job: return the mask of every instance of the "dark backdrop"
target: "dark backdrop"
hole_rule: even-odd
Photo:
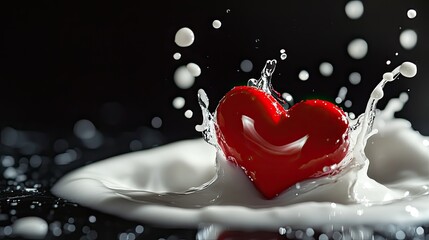
[[[197,89],[204,88],[211,99],[212,111],[220,97],[233,86],[244,84],[251,76],[257,79],[266,59],[279,59],[274,84],[277,90],[290,92],[298,100],[309,97],[320,96],[333,100],[341,86],[349,86],[348,97],[353,103],[352,111],[361,112],[370,92],[384,73],[405,60],[416,61],[420,72],[413,80],[402,80],[388,85],[386,95],[393,95],[409,89],[410,101],[403,114],[414,121],[414,126],[428,134],[429,129],[426,125],[429,115],[424,112],[429,103],[425,99],[428,62],[428,5],[427,1],[368,1],[364,3],[365,11],[360,19],[350,20],[344,12],[345,1],[255,1],[244,3],[217,1],[210,2],[190,1],[153,2],[149,4],[144,1],[105,2],[53,1],[5,1],[1,3],[0,90],[1,127],[10,126],[21,129],[63,132],[71,131],[74,123],[80,119],[88,119],[103,131],[132,130],[144,125],[149,125],[152,118],[157,115],[164,120],[160,130],[172,140],[199,136],[192,128],[201,119],[196,96]],[[192,89],[182,90],[173,84],[173,73],[176,67],[193,61],[203,69]],[[368,54],[364,59],[356,60],[349,57],[346,51],[347,43],[358,36],[364,38],[369,44]],[[185,49],[174,44],[174,33],[182,27],[190,27],[195,33],[195,43]],[[418,44],[413,50],[406,50],[401,47],[398,40],[401,29],[412,28],[418,32]],[[334,74],[328,78],[321,76],[317,68],[322,61],[330,61],[334,67]],[[109,122],[105,116],[111,113],[103,107],[105,103],[118,103],[120,117]],[[353,71],[362,73],[362,84],[351,87],[347,80],[348,74]],[[172,109],[171,102],[175,96],[182,96],[187,100],[184,110]],[[254,66],[251,72],[240,71],[240,61],[250,59]],[[307,69],[312,77],[305,83],[297,79],[299,69]],[[408,19],[406,13],[409,8],[417,9],[418,16],[414,19]],[[192,109],[195,114],[190,120],[182,116],[185,109]],[[220,29],[215,29],[210,25],[216,18],[223,23]],[[288,56],[287,60],[279,61],[280,49],[285,49]],[[183,54],[180,60],[174,60],[172,56],[176,52]],[[393,61],[390,66],[386,65],[387,60]]]
[[[344,12],[345,0],[321,1],[317,0],[293,1],[185,1],[33,1],[0,1],[0,127],[1,133],[0,156],[12,156],[15,160],[13,166],[2,166],[1,196],[0,212],[8,217],[0,219],[0,228],[10,224],[19,216],[38,215],[50,223],[58,221],[62,224],[72,216],[79,231],[62,235],[63,238],[78,239],[83,235],[90,239],[89,235],[79,229],[88,226],[88,215],[96,215],[98,220],[90,226],[97,231],[100,239],[109,239],[128,231],[138,224],[94,211],[51,196],[48,189],[64,174],[83,165],[118,154],[152,147],[183,139],[200,137],[193,127],[202,121],[197,99],[197,90],[203,87],[210,99],[212,112],[222,96],[235,85],[244,85],[249,78],[258,78],[266,60],[275,58],[279,62],[272,83],[278,91],[291,93],[297,101],[308,98],[321,98],[333,101],[342,85],[348,88],[347,99],[353,102],[352,108],[344,108],[357,114],[362,113],[369,96],[384,72],[389,71],[404,61],[414,61],[418,67],[418,75],[412,79],[401,78],[385,87],[385,98],[379,103],[382,108],[389,98],[398,96],[401,92],[408,92],[410,100],[398,115],[411,120],[415,129],[429,135],[428,91],[429,67],[429,2],[425,0],[364,1],[365,12],[358,20],[349,19]],[[89,147],[77,139],[73,132],[74,124],[82,119],[91,121],[104,138],[100,145]],[[180,89],[174,83],[173,74],[178,67],[190,62],[198,64],[203,71],[190,89]],[[347,54],[347,44],[354,38],[363,38],[368,42],[369,50],[365,58],[356,61]],[[174,43],[175,32],[182,27],[189,27],[195,34],[195,42],[190,47],[182,48]],[[410,50],[402,48],[399,42],[399,34],[406,28],[414,29],[418,35],[417,46]],[[143,239],[166,237],[170,233],[178,235],[179,230],[153,229],[148,222]],[[55,157],[72,148],[79,153],[79,158],[68,164],[58,164]],[[333,76],[325,77],[318,72],[319,64],[325,60],[334,66]],[[351,85],[348,80],[349,73],[357,71],[361,73],[363,79],[359,85]],[[172,108],[172,100],[179,95],[187,100],[184,109]],[[40,191],[30,196],[21,194],[19,186],[33,187],[37,185]],[[240,62],[247,59],[253,63],[253,71],[245,72],[240,69]],[[19,169],[26,178],[6,175],[5,168]],[[41,166],[28,166],[29,160],[33,155],[42,156]],[[303,82],[297,78],[301,68],[310,72],[310,80]],[[162,127],[154,128],[150,123],[155,116],[162,119]],[[417,11],[416,19],[409,19],[406,14],[411,7]],[[217,19],[223,23],[220,29],[213,29],[212,22]],[[194,116],[189,119],[183,116],[186,109],[194,111]],[[286,60],[280,60],[280,49],[285,49],[288,56]],[[19,205],[10,206],[10,197],[20,200]],[[33,201],[44,203],[41,207],[29,208]],[[182,236],[193,236],[195,229],[184,231]],[[182,54],[180,61],[172,58],[176,51]],[[50,232],[47,238],[57,238]]]

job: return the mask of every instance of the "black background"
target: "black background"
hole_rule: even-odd
[[[410,101],[405,110],[406,116],[415,122],[414,126],[428,134],[425,124],[429,116],[423,112],[427,107],[425,82],[428,66],[426,41],[428,37],[428,17],[426,13],[429,4],[424,1],[365,1],[365,12],[359,20],[348,19],[344,10],[345,1],[256,1],[240,3],[186,1],[156,2],[149,4],[145,1],[105,2],[93,2],[65,1],[61,2],[39,1],[29,2],[15,1],[13,6],[9,1],[1,6],[1,24],[2,42],[0,52],[0,90],[1,126],[11,126],[16,128],[68,132],[79,119],[88,119],[104,131],[123,129],[131,130],[143,125],[150,125],[150,120],[155,116],[161,117],[164,124],[160,130],[173,139],[199,136],[191,129],[199,120],[196,92],[199,88],[205,89],[211,99],[213,111],[217,102],[232,86],[244,84],[251,77],[258,78],[265,61],[269,59],[279,60],[273,83],[277,90],[290,92],[296,100],[319,96],[333,100],[341,86],[349,87],[348,99],[353,101],[352,111],[361,113],[371,90],[381,78],[383,73],[390,70],[405,60],[413,61],[419,66],[419,73],[415,79],[397,81],[387,87],[386,94],[391,96],[409,89]],[[203,70],[192,89],[183,90],[176,87],[173,82],[173,73],[176,67],[195,61]],[[356,37],[364,38],[369,44],[368,54],[364,59],[356,60],[349,57],[346,51],[347,44]],[[102,111],[103,104],[108,102],[119,103],[123,109],[121,117],[114,126],[107,124]],[[189,47],[181,48],[174,43],[174,34],[182,27],[188,27],[195,32],[195,43]],[[404,50],[399,43],[399,33],[406,28],[415,29],[419,37],[417,47],[411,50]],[[330,61],[334,67],[334,74],[328,78],[321,76],[317,68],[322,61]],[[362,84],[351,87],[347,80],[348,74],[355,70],[362,74]],[[187,104],[183,111],[174,110],[170,104],[175,96],[184,96]],[[240,72],[239,63],[245,59],[252,60],[254,68],[250,73]],[[311,79],[306,82],[299,81],[297,75],[302,68],[310,71]],[[414,19],[409,19],[405,14],[410,7],[416,9],[419,15]],[[195,114],[192,120],[185,119],[182,112],[186,109],[192,109]],[[215,18],[224,23],[220,29],[215,29],[210,25]],[[285,49],[288,56],[287,60],[280,61],[280,49]],[[174,52],[180,52],[183,57],[177,61],[173,59]],[[386,65],[387,60],[393,61],[390,66]]]
[[[44,155],[47,160],[44,168],[29,170],[29,181],[41,183],[46,192],[59,177],[75,168],[103,158],[130,151],[129,142],[138,139],[141,143],[140,150],[183,139],[196,138],[201,136],[193,127],[202,121],[197,99],[197,89],[204,89],[211,100],[210,110],[214,111],[218,101],[233,86],[245,84],[249,78],[258,78],[267,59],[277,59],[278,63],[272,83],[278,91],[291,93],[296,101],[308,98],[321,98],[333,101],[342,85],[348,88],[347,99],[352,100],[353,106],[345,109],[358,115],[363,112],[370,93],[385,72],[390,71],[404,61],[412,61],[418,65],[418,75],[412,79],[400,78],[385,87],[385,98],[379,103],[382,108],[389,98],[398,96],[402,92],[408,92],[410,98],[404,109],[397,115],[411,120],[414,128],[425,135],[429,135],[429,119],[427,95],[429,88],[429,48],[427,44],[429,37],[429,2],[422,0],[364,1],[365,12],[361,18],[353,20],[346,16],[344,8],[347,1],[247,1],[185,1],[154,1],[0,1],[0,129],[10,129],[42,135],[40,147],[30,153],[14,146],[2,146],[0,155],[13,155],[17,159],[35,154]],[[106,138],[99,149],[86,149],[73,137],[73,126],[80,119],[89,119]],[[68,166],[57,167],[50,162],[58,153],[53,150],[53,143],[59,139],[67,139],[69,145],[80,149],[82,158]],[[173,75],[177,68],[190,62],[198,64],[203,71],[190,89],[180,89],[174,84]],[[356,38],[364,38],[369,46],[368,55],[359,61],[347,55],[347,43]],[[181,48],[174,43],[175,32],[183,27],[189,27],[195,33],[195,41],[190,47]],[[418,37],[417,46],[410,50],[403,49],[398,41],[401,31],[408,28],[416,30]],[[319,64],[324,61],[332,63],[335,72],[329,78],[319,74]],[[357,71],[362,74],[362,82],[358,85],[351,85],[348,80],[349,73]],[[183,109],[172,108],[172,100],[178,96],[184,97],[187,103]],[[246,58],[254,64],[250,73],[240,70],[240,62]],[[304,82],[297,79],[300,69],[306,69],[310,74],[309,80]],[[21,215],[44,215],[49,209],[40,209],[36,212],[21,210]],[[162,118],[162,127],[155,129],[150,125],[154,116]],[[6,193],[11,194],[10,189],[16,182],[3,180],[2,186]],[[417,11],[416,19],[409,19],[406,14],[411,7]],[[191,119],[184,117],[184,112],[187,108],[195,112]],[[223,24],[218,30],[212,27],[213,20],[220,20]],[[285,49],[288,56],[286,60],[280,60],[280,49]],[[112,239],[123,229],[111,228]],[[68,207],[57,211],[56,218],[60,219]],[[178,60],[172,59],[177,51],[183,56]],[[121,219],[124,223],[124,229],[133,224]],[[76,212],[90,210],[76,206]],[[109,221],[117,221],[112,215]],[[44,198],[43,194],[33,198]]]

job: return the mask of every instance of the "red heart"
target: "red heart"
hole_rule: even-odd
[[[250,179],[265,198],[270,199],[275,197],[285,190],[299,182],[327,174],[325,167],[329,167],[340,162],[345,156],[349,147],[348,132],[348,121],[345,114],[338,106],[323,100],[307,100],[297,103],[286,111],[276,99],[272,96],[255,87],[241,86],[234,88],[223,97],[216,108],[216,115],[218,143],[227,159],[238,165]]]

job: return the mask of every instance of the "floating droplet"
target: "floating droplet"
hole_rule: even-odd
[[[96,134],[96,130],[97,131],[93,123],[90,121],[86,119],[83,119],[76,122],[73,129],[74,133],[78,138],[83,139],[89,139],[93,138]]]
[[[281,60],[284,60],[288,57],[287,56],[285,49],[281,49],[280,52],[280,56]]]
[[[346,15],[351,19],[356,19],[360,18],[363,14],[364,10],[364,7],[362,2],[358,0],[353,0],[351,1],[350,1],[346,4],[345,9]]]
[[[179,60],[181,58],[181,54],[179,53],[174,53],[173,57],[175,60]]]
[[[193,63],[188,63],[186,66],[189,71],[190,72],[192,76],[197,77],[201,74],[201,69],[197,64]]]
[[[183,27],[176,32],[175,38],[175,42],[178,46],[183,47],[187,47],[193,44],[194,40],[195,37],[193,32],[190,28],[184,27]]]
[[[195,78],[193,75],[186,66],[181,66],[177,68],[174,74],[174,81],[177,86],[182,89],[187,89],[193,86],[194,82],[195,82]]]
[[[417,13],[416,10],[412,9],[409,9],[407,12],[407,14],[408,18],[412,19],[416,17]]]
[[[367,54],[368,50],[368,45],[366,41],[362,39],[358,38],[351,41],[348,46],[347,51],[350,56],[351,57],[355,59],[360,59],[364,58]]]
[[[361,74],[357,72],[352,72],[349,76],[349,82],[354,85],[356,85],[360,83],[361,81]]]
[[[162,119],[159,117],[154,117],[153,119],[152,117],[151,123],[152,127],[156,128],[160,128],[162,125]]]
[[[186,110],[184,114],[186,118],[192,118],[193,114],[192,110]]]
[[[185,104],[185,99],[182,97],[176,97],[175,99],[174,97],[172,104],[174,108],[179,109],[183,108]]]
[[[222,24],[221,21],[217,20],[214,20],[212,24],[213,28],[218,29],[220,28]]]
[[[332,75],[333,71],[333,65],[331,63],[327,62],[324,62],[320,64],[319,69],[320,72],[323,76],[328,77]]]
[[[401,46],[405,49],[409,50],[415,47],[418,38],[417,33],[413,30],[409,29],[405,29],[400,35],[400,38],[399,38]]]
[[[309,79],[309,75],[308,71],[304,70],[301,70],[298,75],[298,78],[303,81],[305,81]]]
[[[240,67],[243,72],[250,72],[253,68],[253,63],[249,60],[245,59],[247,60],[243,60],[240,64]]]

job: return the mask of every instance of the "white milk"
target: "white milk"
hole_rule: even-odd
[[[169,227],[187,227],[196,228],[207,225],[238,229],[257,229],[276,230],[285,226],[303,226],[322,227],[327,225],[338,226],[369,224],[417,224],[429,221],[429,147],[429,139],[415,131],[408,120],[395,118],[393,114],[401,109],[406,100],[406,95],[391,100],[383,111],[376,109],[376,103],[383,95],[383,86],[394,79],[400,74],[407,77],[415,76],[417,70],[414,64],[406,62],[390,73],[386,73],[371,95],[366,112],[355,120],[351,120],[351,151],[342,163],[342,172],[336,175],[300,183],[271,200],[264,199],[241,170],[224,158],[222,152],[218,151],[211,130],[214,124],[213,117],[208,111],[208,99],[203,90],[198,93],[205,121],[196,128],[203,133],[204,139],[185,140],[152,149],[117,156],[85,166],[66,175],[51,189],[55,195],[94,209],[128,219]],[[252,80],[251,84],[261,85],[266,91],[271,91],[269,81],[272,74],[264,75],[260,78],[269,82],[262,83]]]

